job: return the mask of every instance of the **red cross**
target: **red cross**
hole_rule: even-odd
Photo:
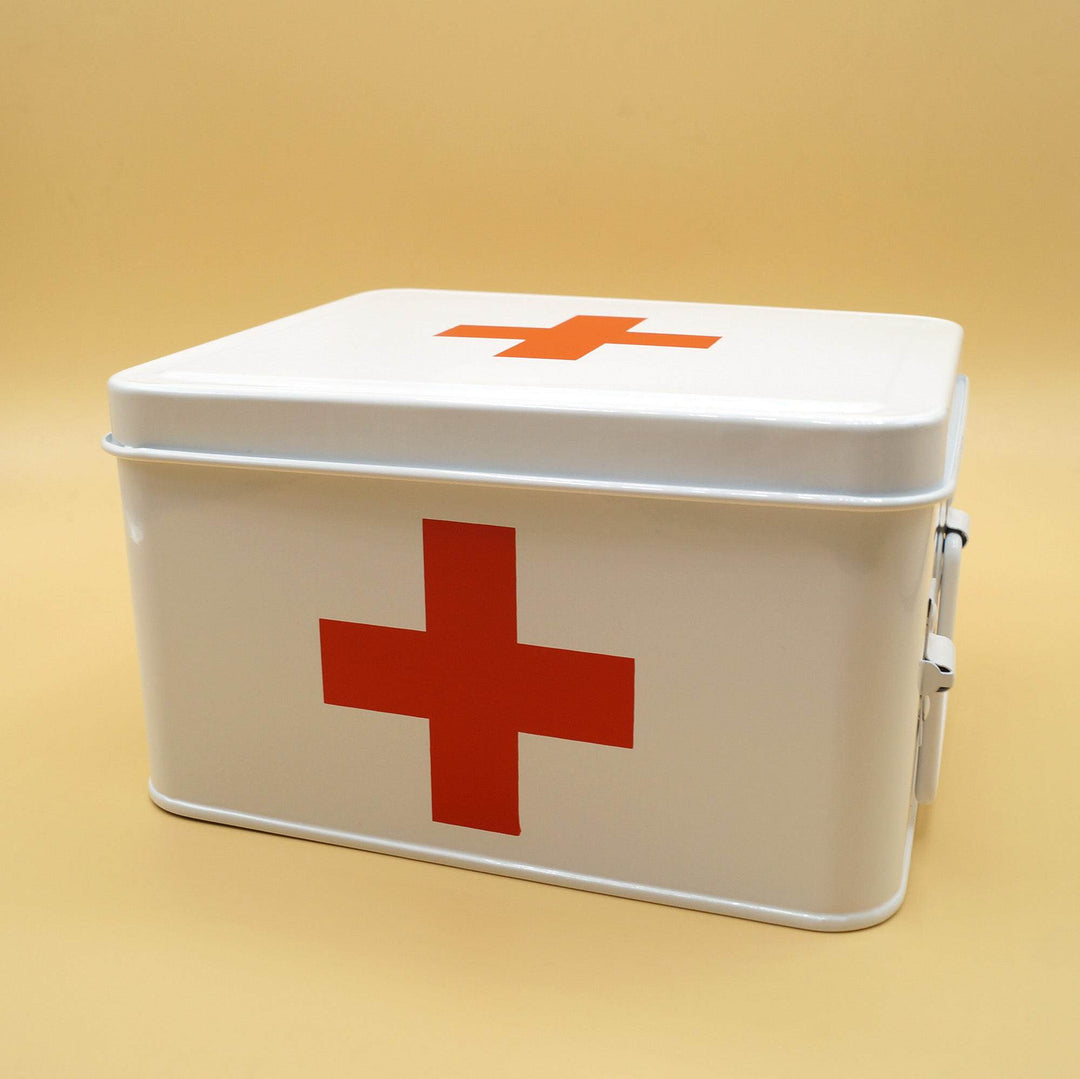
[[[438,822],[515,835],[521,833],[518,808],[518,734],[523,733],[629,748],[633,745],[634,659],[524,644],[517,642],[515,532],[514,528],[424,519],[423,532],[426,631],[320,619],[324,701],[332,704],[429,719],[432,816]]]
[[[643,318],[577,315],[549,328],[533,327],[458,325],[435,336],[520,339],[521,343],[496,354],[507,357],[577,360],[605,344],[642,345],[706,349],[719,341],[721,337],[711,336],[632,332],[631,328],[643,322]]]

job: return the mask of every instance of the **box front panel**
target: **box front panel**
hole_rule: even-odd
[[[155,789],[169,798],[368,837],[694,895],[823,914],[866,910],[888,900],[900,887],[909,810],[928,549],[934,509],[867,514],[123,462],[121,468]]]

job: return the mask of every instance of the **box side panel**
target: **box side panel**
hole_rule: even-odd
[[[121,465],[154,786],[167,798],[395,844],[447,850],[536,877],[549,870],[691,895],[824,915],[866,911],[894,897],[903,879],[917,707],[916,684],[933,508],[880,515],[125,462]],[[514,529],[518,641],[529,645],[634,658],[634,748],[524,733],[518,739],[520,836],[433,821],[428,717],[324,704],[319,619],[425,631],[424,528],[425,518]]]
[[[899,514],[850,515],[838,552],[844,559],[846,583],[837,597],[835,651],[837,662],[830,675],[836,706],[829,741],[832,748],[824,781],[835,799],[833,811],[834,877],[826,894],[828,911],[869,909],[886,901],[906,878],[906,854],[895,841],[913,816],[912,788],[917,729],[919,670],[924,645],[936,509],[928,508]]]

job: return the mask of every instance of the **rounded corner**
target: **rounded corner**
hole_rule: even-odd
[[[110,398],[130,394],[139,390],[141,384],[131,378],[130,375],[133,368],[126,368],[111,375],[106,381],[106,389]]]
[[[901,908],[906,898],[908,881],[906,876],[897,892],[882,903],[874,907],[844,915],[836,915],[832,923],[821,927],[827,931],[840,932],[851,932],[870,928],[882,924],[892,918]]]
[[[150,801],[159,808],[173,815],[187,818],[198,817],[190,811],[194,807],[190,804],[170,797],[161,793],[155,786],[152,779],[147,780],[147,791]]]

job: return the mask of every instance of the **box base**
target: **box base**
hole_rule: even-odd
[[[163,795],[149,782],[149,796],[156,805],[170,813],[207,821],[419,860],[593,892],[816,931],[841,932],[867,928],[887,920],[899,909],[906,894],[915,821],[914,804],[908,826],[901,883],[896,893],[885,902],[870,909],[843,914],[822,914],[767,906],[711,896],[677,891],[466,854],[452,850],[394,841],[197,804]]]

